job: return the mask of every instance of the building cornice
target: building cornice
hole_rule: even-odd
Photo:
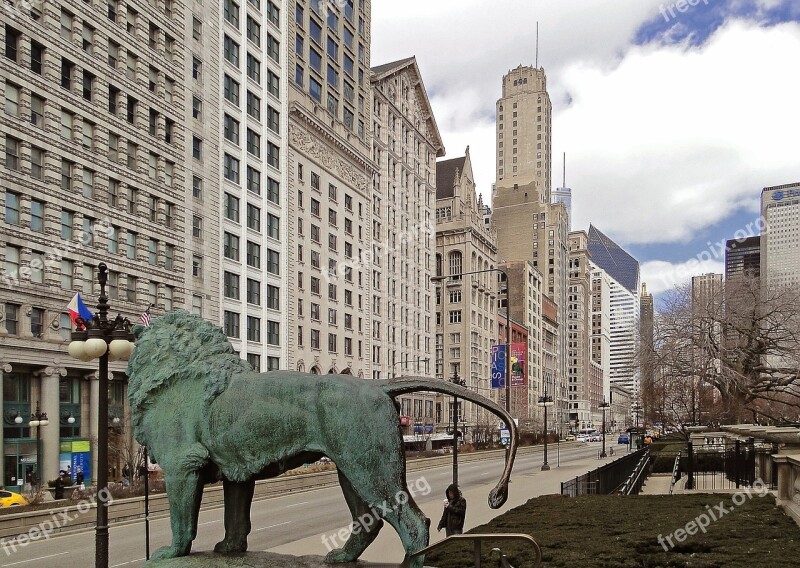
[[[378,166],[360,152],[351,144],[335,134],[331,128],[296,102],[292,102],[289,107],[289,112],[290,116],[307,126],[315,134],[328,142],[348,158],[355,164],[362,168],[364,172],[364,188],[366,188],[366,182],[367,174],[373,174],[378,172]],[[297,133],[293,133],[290,124],[290,143],[297,144],[301,143],[298,138]],[[349,166],[349,164],[342,164],[342,166]],[[354,172],[359,171],[354,169]]]

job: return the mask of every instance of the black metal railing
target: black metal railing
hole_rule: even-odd
[[[611,494],[618,490],[635,471],[643,456],[647,455],[647,448],[642,448],[585,474],[561,483],[561,494],[573,497],[586,494]]]
[[[669,494],[672,496],[675,484],[679,481],[681,475],[680,470],[680,466],[681,452],[678,452],[674,464],[670,486],[669,490]]]
[[[646,479],[650,457],[649,452],[649,448],[645,448],[644,455],[642,455],[634,470],[622,485],[619,491],[620,495],[637,495],[640,493]]]
[[[751,487],[758,482],[773,488],[777,486],[776,472],[771,460],[771,456],[775,449],[772,445],[758,444],[752,438],[746,441],[737,440],[727,444],[707,444],[695,446],[689,441],[685,463],[687,475],[686,489],[704,490],[735,489],[742,487]]]

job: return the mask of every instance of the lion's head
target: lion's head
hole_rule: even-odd
[[[147,404],[160,389],[169,387],[176,380],[194,381],[204,393],[204,402],[209,403],[219,394],[225,390],[232,376],[251,371],[250,366],[237,355],[221,328],[197,316],[182,310],[176,310],[154,319],[149,327],[138,325],[133,326],[133,333],[136,338],[136,346],[128,364],[127,373],[129,377],[129,399],[133,414],[134,428],[139,439],[139,426]]]

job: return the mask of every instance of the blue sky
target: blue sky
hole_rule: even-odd
[[[800,181],[796,134],[800,129],[797,64],[800,59],[800,0],[693,0],[683,13],[672,3],[661,0],[569,0],[500,0],[490,3],[474,0],[374,2],[372,65],[416,55],[449,158],[458,157],[469,144],[479,190],[488,199],[494,176],[494,111],[503,75],[515,66],[534,64],[536,21],[540,29],[539,63],[545,68],[553,108],[553,186],[560,185],[562,152],[567,152],[567,185],[573,188],[573,229],[587,229],[591,222],[639,258],[650,289],[660,293],[698,273],[722,270],[722,258],[713,258],[718,242],[755,223],[762,187]]]

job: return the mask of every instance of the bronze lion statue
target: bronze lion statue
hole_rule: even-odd
[[[398,409],[393,397],[406,392],[435,391],[475,402],[503,419],[511,432],[511,443],[501,480],[488,496],[491,508],[499,508],[505,501],[518,438],[515,423],[501,407],[469,390],[445,381],[418,377],[387,381],[359,379],[342,375],[318,375],[281,371],[257,374],[234,351],[222,329],[186,311],[174,311],[152,321],[151,327],[135,326],[136,347],[128,366],[130,403],[135,437],[161,466],[166,480],[173,544],[156,552],[154,559],[188,555],[197,530],[203,485],[223,480],[225,537],[214,549],[220,553],[246,552],[255,481],[272,477],[326,456],[336,464],[341,487],[354,521],[375,509],[398,532],[407,555],[428,546],[429,522],[408,493]],[[379,520],[367,530],[353,532],[343,546],[326,555],[326,563],[355,561],[373,540],[384,523]],[[398,502],[397,506],[385,512],[379,505]],[[423,558],[416,558],[412,566],[421,567]],[[396,496],[402,494],[409,498],[400,504]]]

